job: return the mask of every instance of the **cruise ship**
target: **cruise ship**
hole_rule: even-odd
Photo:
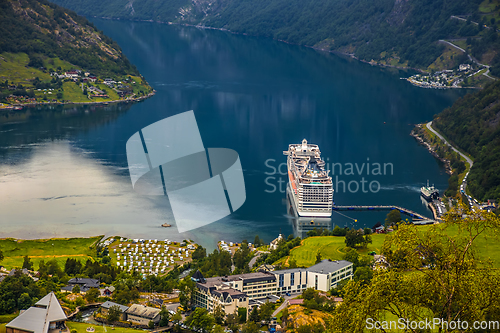
[[[432,201],[433,199],[437,199],[439,196],[439,190],[437,189],[433,186],[429,186],[429,182],[427,182],[427,186],[425,186],[421,187],[421,195],[424,199],[428,201]]]
[[[332,179],[328,174],[330,170],[325,170],[325,162],[321,159],[318,145],[309,144],[305,138],[301,144],[290,144],[287,151],[282,152],[289,157],[287,161],[289,179],[288,188],[290,194],[290,200],[296,216],[303,217],[329,217],[332,215],[333,193],[333,188]]]

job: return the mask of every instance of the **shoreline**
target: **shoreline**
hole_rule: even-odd
[[[419,144],[424,146],[429,152],[429,153],[444,164],[445,168],[447,174],[451,175],[453,174],[453,170],[451,166],[451,161],[443,157],[439,156],[439,155],[433,148],[430,143],[425,140],[417,135],[415,128],[410,132],[410,136],[412,136]],[[423,129],[424,124],[418,124],[414,127],[416,127]]]
[[[153,89],[149,94],[135,98],[123,100],[100,101],[80,102],[54,102],[38,103],[40,102],[32,103],[21,103],[11,104],[7,107],[0,107],[0,111],[18,111],[24,108],[24,107],[41,106],[67,105],[106,105],[112,103],[120,103],[139,102],[155,95],[157,91]]]
[[[90,16],[90,17],[102,19],[107,20],[124,21],[137,22],[145,22],[172,25],[191,27],[197,28],[205,30],[216,30],[226,32],[237,35],[241,35],[253,37],[264,38],[269,38],[273,40],[285,43],[290,45],[294,45],[309,48],[314,50],[326,52],[334,54],[339,55],[345,56],[358,61],[364,63],[375,66],[398,69],[403,70],[414,70],[423,73],[428,73],[424,70],[419,68],[412,67],[398,66],[383,64],[376,62],[368,61],[360,59],[352,53],[350,53],[322,48],[318,47],[293,43],[283,40],[277,38],[269,37],[265,37],[246,33],[236,32],[223,28],[218,28],[202,25],[198,25],[186,23],[179,23],[163,21],[148,20],[130,19],[114,18],[110,17]]]
[[[280,39],[272,37],[266,37],[244,33],[236,32],[223,28],[218,28],[197,24],[166,22],[168,21],[142,20],[126,19],[107,17],[91,16],[91,17],[108,20],[139,22],[145,22],[192,27],[207,30],[216,30],[226,32],[237,35],[241,35],[262,38],[270,38],[273,40],[285,43],[290,45],[294,45],[308,48],[319,51],[331,53],[340,56],[344,56],[372,66],[377,66],[383,68],[391,68],[406,71],[413,70],[423,74],[428,74],[429,72],[424,69],[406,66],[399,66],[384,64],[374,61],[369,61],[361,59],[355,56],[354,53],[349,53],[336,50],[331,50],[319,47],[304,45],[290,42]],[[436,89],[483,89],[483,88],[474,86],[470,87],[458,87],[452,86],[440,87],[424,86],[415,84],[408,79],[410,78],[400,78],[405,80],[414,86],[421,88]]]

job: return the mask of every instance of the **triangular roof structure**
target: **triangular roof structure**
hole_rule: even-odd
[[[51,292],[31,307],[6,325],[6,327],[36,333],[47,333],[51,322],[65,321],[67,318],[54,293]]]
[[[205,283],[206,280],[205,279],[201,272],[198,269],[193,275],[191,279],[196,282]]]

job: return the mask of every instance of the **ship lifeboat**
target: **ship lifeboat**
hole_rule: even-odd
[[[295,194],[297,194],[297,188],[295,183],[295,179],[292,173],[290,172],[292,171],[288,171],[289,178],[290,184],[291,184]]]

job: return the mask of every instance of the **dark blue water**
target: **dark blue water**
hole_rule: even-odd
[[[12,236],[29,238],[105,234],[147,238],[193,239],[212,248],[218,239],[230,240],[253,239],[256,234],[268,241],[281,232],[286,235],[294,232],[293,221],[287,214],[285,195],[286,167],[278,165],[287,162],[283,153],[290,143],[298,143],[303,139],[319,145],[327,163],[340,163],[333,171],[336,204],[391,204],[403,206],[430,217],[430,213],[420,200],[419,189],[428,180],[442,191],[447,187],[447,175],[437,161],[409,135],[414,124],[431,120],[434,115],[452,104],[464,92],[416,88],[401,79],[409,73],[375,67],[331,54],[269,40],[195,28],[146,23],[95,20],[95,25],[119,43],[123,51],[157,92],[154,97],[133,105],[98,108],[80,107],[50,110],[46,108],[33,109],[9,118],[1,117],[0,132],[0,236]],[[141,196],[133,192],[128,173],[125,149],[126,140],[140,129],[156,121],[189,110],[194,110],[205,147],[224,147],[236,150],[240,156],[247,188],[247,200],[241,208],[227,218],[185,234],[178,234],[175,228],[160,228],[161,223],[174,223],[167,198]],[[349,213],[350,219],[334,213],[332,222],[341,226],[371,226],[385,218],[385,213]],[[345,175],[351,162],[354,175]],[[377,172],[377,162],[382,168]]]

